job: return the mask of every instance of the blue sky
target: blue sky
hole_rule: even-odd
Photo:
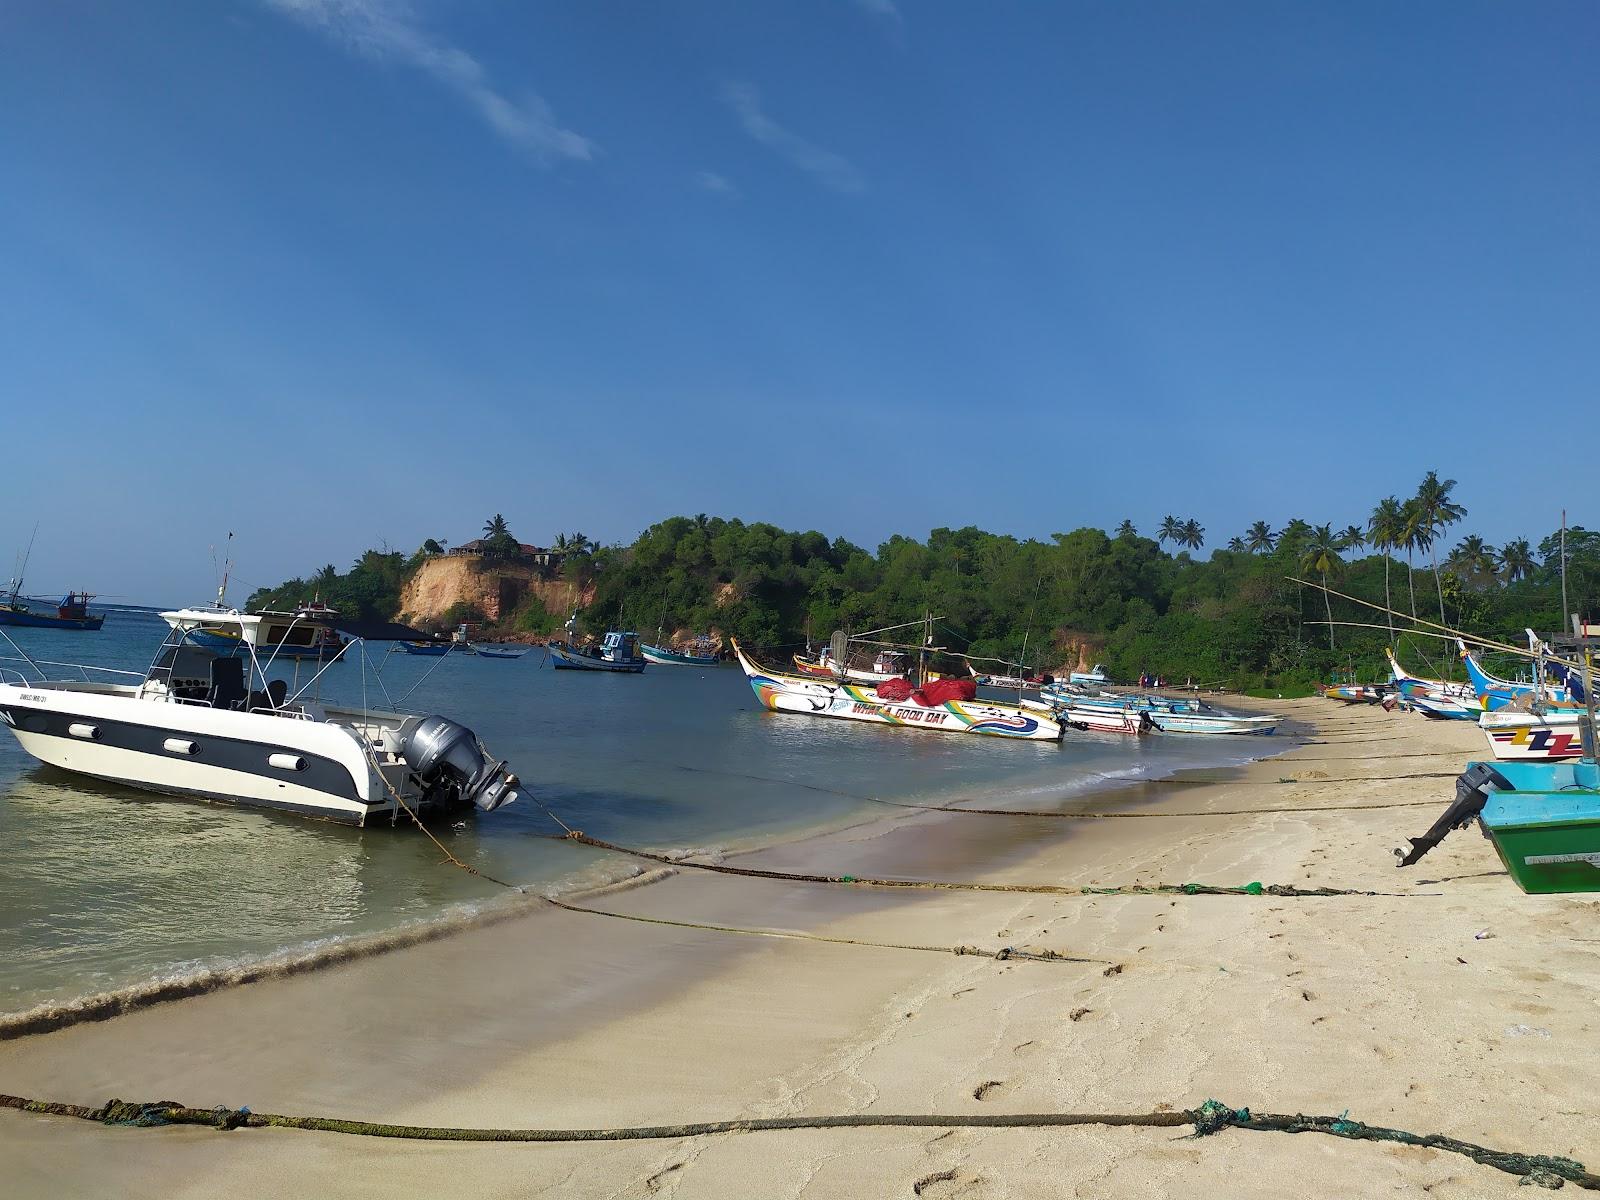
[[[545,543],[560,529],[623,541],[663,515],[703,511],[843,535],[862,543],[970,523],[1027,537],[1130,517],[1148,532],[1166,512],[1199,519],[1216,545],[1256,518],[1361,521],[1383,494],[1407,494],[1428,468],[1458,479],[1470,530],[1496,541],[1588,520],[1587,472],[1548,456],[1591,428],[1599,383],[1600,9],[1592,4],[1337,4],[758,2],[533,4],[510,0],[224,0],[137,4],[12,0],[0,10],[0,384],[8,419],[0,557],[41,523],[29,590],[75,585],[156,603],[198,600],[213,586],[210,547],[235,530],[238,577],[269,583],[384,541],[409,551],[426,536],[462,541],[498,510],[523,539]]]

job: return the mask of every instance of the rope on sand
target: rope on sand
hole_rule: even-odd
[[[730,875],[798,882],[859,885],[868,887],[1075,896],[1126,895],[1204,895],[1306,897],[1359,896],[1410,897],[1418,893],[1395,893],[1333,888],[1302,888],[1292,885],[1251,883],[1234,887],[1195,883],[1110,886],[1106,887],[954,881],[930,881],[788,872],[701,862],[606,842],[567,827],[565,839],[595,848],[679,868],[689,868]]]
[[[930,952],[963,956],[977,956],[1003,961],[1011,960],[1109,965],[1113,960],[1071,956],[1051,950],[1025,950],[1009,946],[991,950],[971,945],[942,946],[938,945],[893,943],[793,931],[775,930],[679,920],[619,912],[571,904],[547,895],[546,900],[555,907],[570,912],[664,926],[791,940],[811,941],[873,948]]]
[[[1558,1188],[1569,1182],[1587,1190],[1600,1190],[1600,1176],[1589,1173],[1581,1162],[1564,1157],[1497,1150],[1439,1134],[1422,1135],[1337,1117],[1258,1113],[1209,1100],[1196,1109],[1139,1113],[925,1114],[851,1114],[741,1119],[667,1125],[587,1129],[425,1127],[326,1117],[256,1113],[247,1108],[195,1109],[174,1101],[126,1102],[114,1098],[98,1108],[0,1094],[0,1106],[32,1114],[69,1117],[115,1126],[144,1129],[173,1125],[206,1126],[224,1131],[268,1127],[404,1140],[517,1143],[560,1143],[676,1139],[722,1134],[874,1127],[939,1128],[1053,1128],[1083,1126],[1166,1128],[1193,1126],[1195,1139],[1230,1129],[1290,1133],[1313,1133],[1357,1141],[1382,1141],[1446,1151],[1546,1188]]]

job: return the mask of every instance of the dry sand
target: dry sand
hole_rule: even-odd
[[[1395,891],[1398,897],[1092,897],[883,891],[742,879],[687,870],[663,883],[591,901],[617,911],[800,930],[881,942],[1042,946],[1104,962],[1035,963],[730,935],[549,912],[310,975],[222,992],[0,1046],[0,1091],[94,1104],[111,1096],[469,1127],[602,1126],[842,1112],[1146,1111],[1216,1099],[1265,1111],[1332,1114],[1600,1164],[1594,1085],[1600,1077],[1600,903],[1584,897],[1524,897],[1476,833],[1455,834],[1417,868],[1396,871],[1390,849],[1428,826],[1452,796],[1451,775],[1486,749],[1476,728],[1307,701],[1283,706],[1317,728],[1313,742],[1212,785],[1145,788],[1131,810],[1163,815],[1089,822],[945,815],[878,822],[739,860],[782,869],[1063,884],[1259,881]],[[465,1145],[406,1143],[279,1130],[123,1129],[0,1112],[0,1172],[8,1196],[836,1196],[1340,1196],[1415,1193],[1454,1197],[1515,1194],[1515,1178],[1440,1151],[1233,1130],[1199,1141],[1172,1130],[817,1130],[597,1145]],[[1326,812],[1324,808],[1427,800],[1421,807]],[[1293,810],[1217,817],[1179,814],[1270,807]]]

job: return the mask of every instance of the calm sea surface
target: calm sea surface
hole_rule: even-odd
[[[750,845],[892,811],[864,797],[944,803],[975,796],[1002,808],[1048,807],[1087,790],[1187,768],[1233,764],[1286,748],[1272,739],[1141,737],[1071,733],[1061,745],[915,733],[761,711],[738,668],[651,667],[640,677],[553,671],[536,651],[519,660],[389,655],[373,644],[365,670],[360,660],[336,665],[324,676],[326,697],[386,708],[421,680],[401,711],[443,713],[468,725],[570,824],[607,841],[654,847]],[[347,936],[375,932],[496,900],[496,889],[439,863],[438,851],[406,826],[359,830],[242,808],[159,798],[39,766],[0,730],[0,1011],[11,1011]],[[439,830],[457,856],[501,878],[550,890],[626,875],[632,864],[548,837],[558,829],[536,803],[525,802]],[[166,625],[151,611],[115,609],[100,633],[7,630],[36,657],[143,671],[164,634]]]

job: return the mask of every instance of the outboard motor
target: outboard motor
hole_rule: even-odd
[[[402,741],[400,756],[415,773],[429,794],[444,792],[446,796],[469,802],[486,812],[519,799],[517,776],[504,770],[504,764],[487,759],[482,752],[475,734],[463,725],[439,715],[430,715],[421,719]]]
[[[1508,780],[1487,763],[1478,763],[1459,776],[1456,782],[1456,799],[1445,812],[1421,838],[1410,838],[1411,850],[1396,848],[1394,852],[1398,860],[1397,866],[1402,867],[1413,865],[1440,842],[1449,832],[1463,827],[1480,814],[1487,800],[1487,790],[1490,785],[1502,790],[1515,790]]]

